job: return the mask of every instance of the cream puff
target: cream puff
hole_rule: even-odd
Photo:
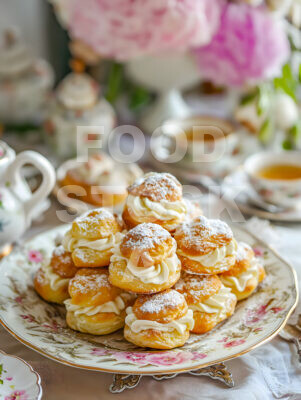
[[[78,187],[78,193],[72,193],[81,200],[99,207],[104,206],[108,207],[122,203],[125,199],[127,195],[127,186],[133,183],[139,177],[143,174],[142,170],[135,164],[121,165],[115,163],[113,159],[106,154],[102,152],[90,156],[86,162],[77,162],[69,161],[71,167],[64,174],[60,182],[61,187],[72,185],[74,188]]]
[[[250,246],[246,243],[240,242],[238,244],[238,248],[236,256],[236,263],[232,269],[220,275],[220,279],[226,287],[230,288],[232,292],[236,295],[237,299],[240,300],[244,299],[251,295],[257,287],[260,282],[265,278],[265,272],[264,268],[260,262],[255,256],[254,252]]]
[[[223,321],[233,314],[237,301],[235,296],[230,289],[224,286],[217,275],[202,275],[188,274],[184,272],[180,280],[176,284],[174,288],[182,294],[183,294],[190,310],[193,312],[194,326],[191,331],[199,334],[207,332],[214,328],[219,323]]]
[[[111,285],[108,279],[108,270],[105,268],[84,268],[79,270],[74,277],[70,280],[69,289],[70,298],[64,302],[67,310],[66,319],[68,326],[73,329],[84,333],[88,333],[96,335],[102,335],[111,333],[123,327],[126,314],[125,309],[132,303],[134,299],[133,295],[126,293],[119,289]]]
[[[78,218],[73,221],[71,228],[65,235],[62,241],[65,250],[72,253],[72,257],[74,264],[78,267],[101,267],[109,265],[112,249],[121,238],[120,232],[122,228],[118,220],[111,212],[104,208],[98,208]]]
[[[151,223],[144,223],[137,226],[128,232],[114,249],[109,268],[111,284],[125,290],[137,293],[154,293],[172,287],[180,277],[181,265],[176,253],[176,243],[168,231],[163,228],[159,225]]]
[[[237,244],[230,228],[224,221],[208,219],[202,215],[190,221],[181,224],[174,233],[174,237],[177,243],[177,254],[182,263],[182,267],[186,272],[200,274],[218,274],[230,270],[234,265],[236,256]]]
[[[63,304],[64,300],[69,299],[68,285],[71,278],[75,276],[77,269],[72,260],[71,253],[65,251],[61,245],[54,249],[51,259],[45,262],[37,272],[34,279],[34,287],[37,292],[44,300],[60,304]]]
[[[136,181],[133,185],[128,188],[128,195],[122,216],[128,228],[132,228],[141,223],[155,223],[160,225],[169,231],[173,231],[180,222],[184,221],[187,211],[187,205],[182,196],[182,186],[175,177],[167,173],[159,173],[151,172]]]
[[[160,293],[149,295],[142,295],[137,298],[133,306],[126,309],[127,315],[125,321],[124,336],[126,340],[142,347],[148,347],[158,349],[170,349],[183,346],[189,337],[189,331],[193,329],[194,322],[193,317],[193,312],[189,310],[187,304],[183,295],[176,291],[170,289]]]

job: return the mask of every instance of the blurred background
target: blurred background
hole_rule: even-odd
[[[108,151],[108,139],[114,128],[128,123],[140,129],[139,134],[124,131],[122,142],[130,152],[140,133],[146,139],[136,142],[147,146],[134,159],[144,168],[171,172],[186,182],[198,181],[202,176],[209,176],[220,184],[227,176],[231,176],[249,155],[263,151],[297,151],[301,149],[300,93],[301,0],[186,0],[181,2],[108,0],[9,0],[0,0],[0,26],[1,38],[0,61],[0,118],[3,140],[16,150],[35,149],[48,157],[56,168],[77,154],[77,127],[85,126],[80,148],[83,153],[102,134],[94,126],[102,126],[103,150]],[[223,133],[225,148],[222,156],[213,162],[207,162],[202,155],[201,145],[209,153],[212,149],[209,131],[213,126]],[[184,157],[173,157],[175,147],[180,146],[183,131],[187,143]],[[199,135],[192,134],[193,127],[198,127]],[[155,130],[157,135],[149,140]]]

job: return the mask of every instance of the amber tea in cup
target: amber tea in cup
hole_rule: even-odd
[[[287,164],[276,164],[272,165],[269,165],[265,166],[257,171],[256,174],[259,178],[274,180],[288,180],[301,179],[301,167],[297,165]]]

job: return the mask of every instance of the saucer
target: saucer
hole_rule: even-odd
[[[222,181],[221,186],[221,191],[223,194],[223,198],[225,201],[229,200],[233,201],[232,199],[234,198],[237,205],[241,211],[246,214],[256,216],[263,219],[267,219],[272,221],[287,222],[301,222],[301,209],[290,209],[275,213],[263,210],[250,203],[248,199],[251,197],[254,191],[248,180],[246,173],[240,168],[230,174]]]
[[[0,350],[0,399],[40,400],[42,397],[42,390],[40,377],[27,362],[18,357],[6,354]]]
[[[178,178],[186,181],[187,182],[193,182],[197,181],[200,175],[205,175],[218,180],[223,180],[228,175],[238,168],[245,160],[248,156],[260,150],[260,146],[255,136],[242,131],[237,133],[239,136],[239,142],[233,154],[225,155],[218,161],[209,163],[193,162],[186,157],[177,162],[168,162],[169,153],[168,144],[165,140],[165,137],[158,137],[153,140],[152,151],[149,152],[149,162],[156,170],[164,172],[169,172],[173,174]]]

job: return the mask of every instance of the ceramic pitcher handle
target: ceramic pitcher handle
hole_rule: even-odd
[[[6,179],[10,184],[12,189],[23,204],[25,219],[27,228],[30,225],[36,206],[48,196],[53,188],[55,183],[55,173],[54,169],[50,163],[45,157],[34,151],[24,151],[18,155],[15,159],[9,166],[7,170]],[[42,174],[42,182],[38,188],[30,197],[30,198],[24,201],[20,198],[14,188],[18,187],[18,182],[22,181],[21,168],[26,164],[31,164],[37,168]]]

